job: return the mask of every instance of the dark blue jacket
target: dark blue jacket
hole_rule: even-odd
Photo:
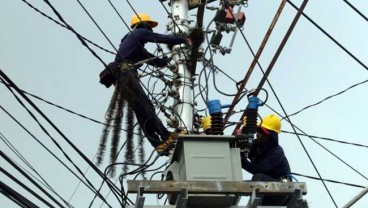
[[[172,35],[166,35],[155,33],[148,29],[144,28],[138,28],[125,35],[122,39],[119,47],[118,54],[115,58],[115,62],[122,63],[120,62],[127,61],[133,64],[143,60],[155,57],[155,56],[147,51],[144,47],[147,42],[160,43],[171,44],[175,45],[176,44],[181,44],[186,42],[186,39],[184,37]],[[167,60],[160,58],[156,58],[151,61],[147,64],[154,65],[160,67],[166,66]],[[139,69],[139,66],[135,67]]]
[[[279,179],[288,175],[290,175],[290,167],[287,159],[285,155],[282,147],[278,145],[278,141],[274,144],[262,153],[263,154],[258,155],[250,161],[247,158],[241,157],[242,166],[245,170],[253,174],[261,173],[269,176],[275,179]]]

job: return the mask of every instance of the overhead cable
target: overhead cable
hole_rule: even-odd
[[[319,139],[335,142],[344,144],[357,146],[360,147],[368,148],[368,145],[366,145],[355,143],[348,142],[334,139],[324,137],[316,136],[311,135],[302,133],[297,133],[298,135],[303,136]],[[293,132],[282,130],[283,133],[294,134],[296,133],[294,132]]]
[[[317,177],[305,175],[297,173],[292,173],[290,174],[295,175],[308,178],[316,180],[323,180],[327,182],[335,183],[349,186],[360,188],[366,188],[363,186],[359,185],[350,183],[342,182],[334,180],[328,179],[322,179]]]
[[[284,7],[286,3],[286,0],[283,0],[280,4],[280,5],[273,19],[265,36],[263,39],[261,44],[258,50],[256,56],[255,54],[252,62],[247,72],[238,89],[238,94],[234,97],[230,107],[225,115],[224,122],[226,123],[230,117],[231,115],[230,111],[231,113],[234,109],[237,102],[238,103],[239,98],[241,94],[239,93],[242,92],[246,85],[258,61],[258,60],[262,53],[275,26],[281,13],[282,13]],[[252,52],[254,55],[253,51]]]
[[[29,181],[34,185],[43,193],[56,204],[60,207],[63,208],[64,206],[52,196],[35,181],[26,173],[15,164],[4,152],[0,150],[0,156],[4,159],[13,167],[20,173]],[[1,168],[0,171],[7,175],[9,178],[9,173]],[[10,178],[16,182],[15,177],[10,177]],[[18,182],[17,183],[20,185]],[[45,202],[44,200],[43,202]]]
[[[0,182],[0,193],[4,194],[3,195],[11,200],[18,205],[23,208],[39,208],[38,206],[22,195],[1,181]]]
[[[22,92],[20,90],[5,74],[0,68],[0,76],[4,78],[8,83],[11,86],[37,111],[59,134],[90,166],[103,178],[103,174],[88,158],[88,157],[75,146],[61,131],[40,109]],[[59,144],[47,131],[39,122],[32,112],[29,111],[23,103],[14,93],[9,86],[8,88],[13,94],[19,103],[24,107],[34,120],[38,123],[41,128],[49,137],[58,148],[59,150],[63,152],[64,156],[68,159],[69,163],[70,161],[82,176],[86,179],[87,183],[91,185],[91,187],[93,187],[92,183],[86,177],[80,169],[71,159],[65,152]],[[106,200],[100,194],[99,195],[102,200]],[[116,186],[116,190],[119,191],[117,187]],[[109,179],[109,183],[113,183],[110,181]]]
[[[0,109],[1,109],[11,118],[24,130],[34,139],[47,151],[58,161],[70,172],[77,178],[88,188],[94,193],[96,193],[96,191],[91,188],[86,182],[84,182],[82,178],[81,178],[72,170],[62,161],[49,149],[38,139],[27,129],[16,119],[5,109],[0,105]]]
[[[41,183],[53,193],[61,200],[65,203],[65,205],[71,208],[72,206],[57,193],[50,185],[41,175],[27,160],[17,149],[0,131],[0,138],[5,144],[23,163],[35,173],[37,174],[37,175],[42,181]],[[16,164],[20,167],[30,175],[34,178],[39,181],[35,176],[31,174],[24,168],[23,168],[18,164]],[[14,160],[13,162],[15,163]]]
[[[329,34],[324,30],[316,23],[307,15],[304,12],[302,15],[316,27],[323,33],[331,40],[336,44],[344,51],[356,61],[364,68],[367,70],[368,70],[368,67],[354,55],[343,46],[335,39]],[[299,8],[294,5],[290,0],[287,0],[288,2],[294,9],[299,10]]]
[[[358,14],[364,19],[368,22],[368,18],[355,7],[354,8],[354,4],[353,6],[349,1],[345,0],[342,0],[348,5]]]
[[[313,104],[307,106],[296,112],[289,115],[288,116],[290,117],[298,114],[305,110],[314,106],[316,106],[322,103],[327,100],[342,94],[347,91],[353,88],[366,83],[368,82],[368,78],[367,80],[357,83],[349,87],[344,90],[329,96],[320,101]],[[283,119],[286,117],[281,118]]]
[[[315,140],[314,138],[310,137],[309,138],[317,144],[328,152],[333,156],[343,163],[355,172],[367,180],[368,180],[368,178],[353,167],[328,149],[323,145]],[[288,121],[290,125],[291,125],[294,130],[294,133],[298,138],[300,140],[299,134],[296,133],[295,129],[299,130],[301,132],[306,135],[306,133],[304,132],[299,128],[289,121]],[[269,107],[272,110],[279,115],[281,115],[278,113],[273,109],[267,105],[265,106]]]
[[[304,0],[293,21],[287,33],[288,35],[291,29],[296,25],[294,25],[301,15],[302,14],[305,7],[308,2],[308,0]],[[283,106],[280,101],[266,76],[265,75],[258,86],[262,86],[264,82],[268,83],[276,98],[285,115],[287,115],[287,114]],[[302,146],[310,161],[320,178],[322,178],[308,151],[299,136],[297,134],[298,139]],[[286,43],[287,38],[285,36],[280,46],[270,64],[270,66],[272,66],[276,60],[278,56],[277,54],[281,52],[280,49],[283,49],[282,45]],[[322,179],[322,182],[328,194],[335,206],[337,208],[337,205],[328,188]],[[233,135],[235,131],[235,130],[239,128],[241,124],[237,124],[236,128],[234,130]],[[260,68],[264,75],[268,74],[267,73],[266,71],[265,73],[261,67]],[[288,121],[291,123],[290,119],[287,116]],[[296,131],[295,129],[292,125],[292,127],[295,133]],[[260,66],[259,62],[257,60],[257,64]],[[243,113],[242,118],[245,117]],[[253,56],[255,56],[253,52]],[[270,68],[271,67],[267,68],[270,69]]]
[[[71,30],[71,29],[59,22],[51,17],[47,15],[41,11],[25,0],[20,0],[22,1],[37,12],[60,26],[61,26],[69,30]],[[102,50],[108,53],[113,54],[117,54],[104,48],[93,42],[86,38],[82,36],[79,36],[89,43]]]
[[[93,56],[95,56],[106,68],[107,66],[107,64],[95,53],[96,52],[92,50],[84,40],[80,34],[78,33],[68,24],[66,22],[62,17],[60,14],[53,6],[49,1],[50,0],[43,0],[53,11],[55,14],[59,19],[59,20],[63,22],[67,28],[75,34],[82,44],[83,45],[91,52]]]

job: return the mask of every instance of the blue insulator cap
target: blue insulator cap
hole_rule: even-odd
[[[208,104],[208,108],[209,112],[210,115],[214,113],[219,113],[223,112],[221,110],[221,105],[220,100],[212,100],[207,103]]]
[[[258,105],[259,106],[261,105],[260,100],[258,97],[251,97],[250,96],[249,101],[247,108],[254,109],[258,109]]]

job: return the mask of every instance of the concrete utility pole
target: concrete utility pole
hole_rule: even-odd
[[[176,100],[174,104],[178,119],[180,129],[185,129],[189,131],[193,131],[193,86],[192,75],[189,70],[186,61],[188,54],[184,54],[183,48],[186,45],[182,44],[181,46],[177,45],[173,47],[173,51],[178,52],[173,56],[173,60],[177,63],[178,72],[174,75],[175,80],[179,82],[177,86],[180,98]],[[188,6],[188,0],[171,0],[171,8],[172,16],[175,22],[173,25],[174,34],[178,34],[182,33],[187,34],[189,33]]]

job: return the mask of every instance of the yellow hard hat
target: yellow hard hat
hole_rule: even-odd
[[[158,24],[158,22],[152,20],[149,15],[144,13],[139,13],[141,14],[134,15],[131,20],[131,27],[133,30],[133,27],[137,24],[142,22],[149,23],[151,27],[152,28],[156,27]]]
[[[260,126],[268,130],[274,131],[278,133],[282,132],[281,131],[281,120],[278,118],[279,117],[273,114],[271,114],[264,117]]]

